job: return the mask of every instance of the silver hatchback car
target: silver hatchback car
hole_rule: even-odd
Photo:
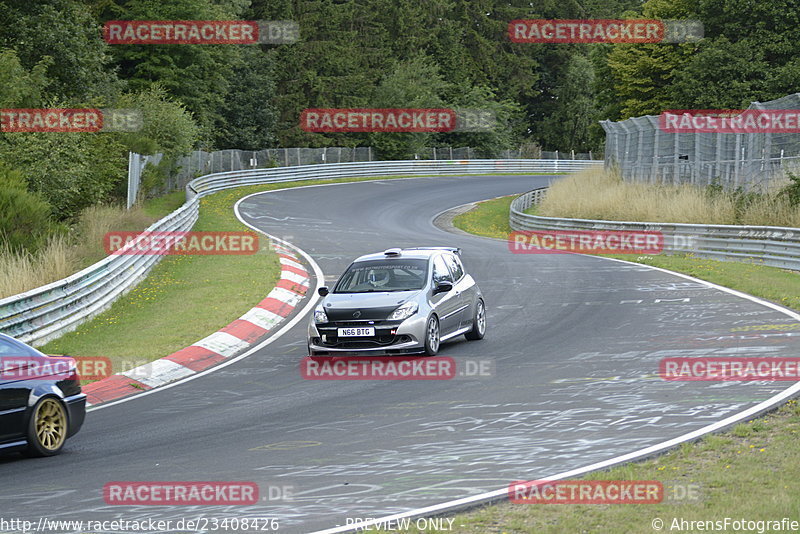
[[[462,334],[469,340],[483,339],[486,329],[486,313],[484,300],[478,285],[465,270],[459,257],[461,249],[446,247],[421,247],[403,249],[395,248],[359,257],[347,268],[332,290],[321,286],[318,291],[322,298],[311,318],[308,330],[308,355],[379,354],[393,355],[423,352],[434,356],[439,350],[440,344]]]

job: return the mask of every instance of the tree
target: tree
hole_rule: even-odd
[[[591,61],[583,55],[575,54],[570,59],[562,82],[555,92],[556,105],[552,114],[543,121],[542,132],[542,145],[548,149],[584,152],[597,148],[596,139],[589,139],[593,126],[597,124],[598,114],[594,92],[594,73]]]
[[[102,39],[98,22],[83,3],[69,0],[50,0],[46,2],[17,1],[0,4],[0,19],[4,20],[0,28],[0,47],[14,48],[23,67],[31,69],[39,65],[46,65],[47,86],[42,88],[42,97],[46,100],[54,99],[81,104],[107,105],[122,87],[111,64],[108,47]]]
[[[386,76],[376,88],[371,102],[375,108],[444,108],[442,95],[447,87],[447,83],[439,72],[438,67],[434,61],[422,54],[409,60],[398,62],[392,72]],[[429,144],[435,134],[429,133],[369,133],[369,144],[376,148],[380,159],[398,159],[411,158]]]
[[[232,148],[250,150],[259,150],[273,146],[276,141],[276,114],[272,101],[275,91],[275,85],[273,79],[273,66],[270,58],[258,47],[247,47],[242,50],[242,56],[233,71],[230,90],[220,111],[220,115],[214,139],[214,146],[220,149]]]
[[[46,71],[53,59],[47,57],[35,65],[29,70],[23,67],[16,52],[10,49],[0,50],[0,108],[30,108],[38,106],[42,102],[44,90],[49,82],[46,75]]]
[[[199,125],[202,143],[207,147],[212,146],[217,125],[224,121],[220,113],[230,89],[233,66],[239,61],[240,52],[236,45],[190,44],[149,45],[113,45],[112,51],[120,67],[120,75],[127,80],[129,88],[134,91],[145,91],[155,84],[159,84],[190,111]],[[213,3],[209,0],[174,0],[165,3],[158,0],[131,0],[124,3],[119,10],[107,13],[103,17],[113,17],[129,20],[230,20],[237,14],[226,11],[224,7]],[[228,1],[227,6],[237,5]]]

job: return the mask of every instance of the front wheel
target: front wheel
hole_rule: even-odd
[[[483,339],[486,329],[486,314],[484,302],[479,298],[476,303],[472,329],[465,334],[466,340],[478,340]]]
[[[434,315],[432,315],[428,320],[426,327],[425,340],[425,354],[432,356],[436,355],[439,349],[440,343],[440,331],[438,318]]]
[[[24,451],[27,456],[37,457],[52,456],[60,452],[66,440],[68,421],[68,417],[64,405],[57,399],[53,397],[43,397],[35,404],[28,425],[27,434],[28,448]]]

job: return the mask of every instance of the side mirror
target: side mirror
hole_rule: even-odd
[[[322,286],[318,288],[318,294],[323,297],[329,294],[329,288],[326,286]]]
[[[451,282],[443,281],[436,284],[433,293],[434,295],[439,293],[448,292],[453,289],[453,285]]]

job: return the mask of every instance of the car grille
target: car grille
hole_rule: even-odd
[[[328,324],[338,327],[357,327],[380,326],[385,325],[393,323],[386,321],[335,321]],[[394,325],[398,325],[400,322],[395,320]]]
[[[411,337],[407,335],[402,335],[398,336],[390,334],[381,334],[368,338],[345,338],[339,339],[336,335],[336,330],[330,333],[320,329],[320,333],[326,334],[326,342],[319,338],[315,340],[318,345],[326,347],[347,349],[374,348],[409,342],[411,341]]]

